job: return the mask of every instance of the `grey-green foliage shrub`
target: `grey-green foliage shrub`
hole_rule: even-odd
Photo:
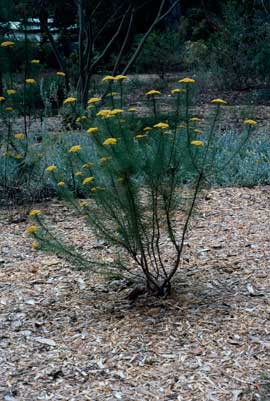
[[[219,170],[211,181],[213,185],[222,186],[247,186],[252,187],[258,185],[270,185],[270,145],[269,136],[265,134],[257,135],[251,138],[246,145],[241,151],[237,152],[238,142],[238,132],[227,132],[219,134],[217,146],[219,150],[217,154],[217,165],[224,165],[224,163],[232,152],[236,152],[235,156],[227,166],[225,170]]]

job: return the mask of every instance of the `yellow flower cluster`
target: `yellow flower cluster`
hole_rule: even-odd
[[[77,122],[75,123],[81,123],[81,121],[87,120],[87,117],[85,116],[81,116],[77,117],[75,121]]]
[[[91,177],[87,177],[83,180],[82,184],[85,185],[89,184],[90,183],[94,180],[94,178],[92,175]]]
[[[69,97],[67,98],[63,101],[63,105],[69,104],[73,103],[77,101],[77,98],[73,97]]]
[[[116,115],[123,113],[125,111],[122,109],[111,109],[113,110],[106,109],[102,109],[104,110],[101,110],[96,114],[98,117],[109,118]]]
[[[0,97],[0,102],[3,102],[5,99],[5,97],[1,96]]]
[[[57,183],[57,186],[62,187],[66,186],[65,185],[65,182],[63,181],[61,181]]]
[[[204,146],[204,142],[199,140],[193,140],[195,141],[191,141],[191,144],[195,146],[201,147]]]
[[[177,94],[186,92],[186,90],[181,88],[182,89],[177,88],[172,90],[171,89],[171,94]]]
[[[112,76],[108,75],[106,76],[101,80],[104,81],[122,81],[128,78],[126,75],[122,75]]]
[[[82,168],[86,168],[87,169],[91,168],[94,164],[95,163],[88,163],[90,162],[83,164]]]
[[[158,123],[153,126],[154,128],[165,129],[169,128],[169,124],[161,122],[159,123]]]
[[[8,95],[12,95],[16,93],[16,90],[14,89],[7,89],[6,91]]]
[[[252,125],[250,126],[254,125],[253,126],[257,124],[258,123],[254,120],[250,119],[245,119],[244,122],[245,125]]]
[[[19,139],[24,139],[25,135],[22,133],[17,133],[16,135],[15,133],[15,138],[21,140]]]
[[[100,162],[103,163],[111,160],[113,158],[106,156],[100,158]]]
[[[115,138],[107,138],[103,143],[104,146],[114,145],[117,144],[117,139]]]
[[[54,165],[51,165],[47,167],[46,170],[46,171],[51,172],[58,170],[56,169],[58,168]]]
[[[151,90],[145,93],[146,96],[152,96],[159,95],[162,93],[160,91],[156,90]]]
[[[89,99],[87,103],[90,104],[94,104],[100,102],[102,99],[98,97],[93,97]]]
[[[80,201],[79,204],[81,207],[87,207],[88,206],[88,202],[86,201]]]
[[[91,134],[95,133],[99,131],[99,128],[95,127],[91,127],[87,129],[87,131],[90,135]]]
[[[81,150],[81,146],[79,145],[75,145],[73,146],[69,149],[69,153],[75,153],[80,151]]]
[[[25,80],[25,83],[32,85],[36,84],[36,80],[32,78],[29,78]]]
[[[147,134],[138,134],[136,135],[135,136],[136,139],[141,139],[148,136]]]
[[[27,226],[26,232],[30,234],[32,234],[38,231],[38,227],[36,225],[32,225],[28,227]]]
[[[67,75],[63,72],[61,71],[57,71],[59,72],[56,72],[56,75],[61,77],[65,77]]]
[[[38,209],[34,209],[30,211],[29,215],[30,217],[34,217],[40,215],[41,213],[42,212]]]
[[[224,104],[224,105],[228,103],[222,99],[218,98],[214,98],[216,99],[211,100],[211,103],[220,105],[223,104]]]
[[[202,130],[198,129],[194,129],[193,132],[197,134],[201,134],[204,132]]]
[[[188,84],[195,83],[195,80],[191,78],[187,77],[184,78],[178,81],[179,83],[183,83]]]
[[[5,41],[3,42],[2,42],[0,46],[3,47],[7,47],[5,48],[12,47],[15,45],[15,42],[11,41]]]
[[[40,60],[38,59],[32,59],[31,62],[31,64],[40,64]]]

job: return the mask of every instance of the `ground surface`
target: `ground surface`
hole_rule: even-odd
[[[115,400],[132,401],[174,400],[185,401],[250,401],[270,399],[270,248],[270,187],[251,189],[226,189],[212,190],[196,216],[186,244],[183,266],[175,282],[175,292],[171,298],[161,300],[140,298],[133,305],[125,298],[128,290],[114,283],[107,283],[84,273],[72,271],[60,258],[31,249],[31,242],[25,233],[26,221],[22,221],[23,211],[1,210],[0,222],[0,400],[11,401],[63,400],[68,401],[111,401]],[[80,244],[87,244],[89,251],[110,254],[110,248],[95,240],[83,227],[83,223],[59,203],[38,205],[47,214],[50,221]]]

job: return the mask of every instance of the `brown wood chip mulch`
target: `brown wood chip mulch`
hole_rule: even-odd
[[[266,401],[270,399],[270,187],[212,190],[202,204],[187,239],[183,265],[175,282],[175,292],[167,299],[147,299],[142,297],[132,303],[126,299],[127,289],[113,281],[109,283],[85,273],[71,270],[63,259],[31,249],[31,241],[25,232],[27,222],[17,219],[18,211],[0,211],[0,399],[6,401],[36,401],[40,400],[91,401],[119,400],[132,401],[176,400],[181,401]],[[80,243],[85,243],[93,252],[110,253],[109,247],[95,240],[82,226],[82,222],[58,202],[39,206],[56,226]]]

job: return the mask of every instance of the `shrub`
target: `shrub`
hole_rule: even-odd
[[[135,108],[125,107],[123,96],[118,101],[111,95],[110,108],[105,108],[99,98],[89,99],[91,117],[86,126],[86,135],[91,138],[91,147],[74,142],[66,151],[67,164],[62,169],[62,165],[51,165],[47,167],[47,172],[62,198],[69,202],[94,230],[98,236],[110,242],[116,251],[114,260],[108,263],[90,260],[58,239],[47,226],[44,218],[39,210],[31,211],[30,216],[35,219],[35,230],[28,230],[35,238],[35,247],[40,247],[45,250],[53,250],[63,254],[82,268],[119,275],[144,282],[147,290],[156,295],[162,296],[170,292],[172,279],[179,267],[186,235],[199,193],[207,176],[232,161],[234,154],[230,154],[222,163],[218,163],[216,141],[218,116],[226,102],[221,99],[213,99],[209,125],[200,127],[201,121],[198,117],[192,116],[189,106],[190,92],[195,81],[189,77],[179,81],[180,85],[171,92],[175,100],[174,112],[161,121],[158,111],[160,92],[152,89],[145,93],[153,112],[148,127],[141,125],[139,131]],[[125,76],[112,77],[108,76],[103,79],[108,82],[110,92],[117,89],[122,95]],[[237,151],[247,140],[251,130],[256,122],[252,120],[245,120],[246,131],[239,141]],[[68,107],[75,103],[74,98],[68,98],[64,103]],[[81,199],[75,197],[79,191]]]
[[[136,62],[135,68],[136,72],[141,73],[156,73],[160,74],[163,79],[166,72],[174,71],[179,67],[182,48],[183,45],[178,32],[173,31],[161,32],[156,31],[150,34]],[[135,39],[135,48],[140,41],[142,35],[137,35],[137,39]]]
[[[209,53],[207,67],[212,70],[215,83],[220,86],[240,88],[240,87],[254,84],[254,78],[263,82],[268,80],[270,76],[270,30],[269,15],[258,7],[253,9],[252,13],[248,14],[242,10],[242,6],[239,2],[233,1],[229,1],[224,4],[223,9],[223,17],[220,21],[218,30],[210,35],[209,39],[206,44],[209,49]]]

